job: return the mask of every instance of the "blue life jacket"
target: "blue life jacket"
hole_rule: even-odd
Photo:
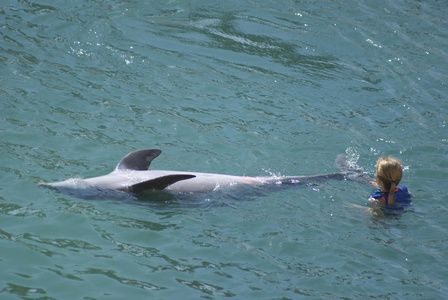
[[[388,205],[388,198],[389,192],[383,192],[379,189],[375,190],[371,197],[375,199],[382,199],[386,205],[381,209],[387,214],[400,214],[404,212],[404,208],[411,205],[411,195],[408,191],[407,187],[399,185],[395,190],[394,197],[395,205]]]

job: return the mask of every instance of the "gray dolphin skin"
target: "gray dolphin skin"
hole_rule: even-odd
[[[106,175],[86,179],[74,178],[59,182],[41,183],[38,185],[58,190],[100,189],[111,190],[115,190],[137,194],[149,191],[157,191],[164,190],[185,193],[211,192],[222,188],[231,187],[241,184],[252,185],[275,184],[298,184],[322,182],[332,179],[337,180],[352,180],[362,182],[367,182],[364,175],[360,172],[349,168],[344,155],[339,155],[336,159],[336,165],[342,172],[336,173],[308,176],[255,177],[227,175],[210,173],[189,172],[158,170],[148,170],[152,160],[159,156],[162,151],[157,149],[142,149],[130,153],[120,160],[114,171]]]

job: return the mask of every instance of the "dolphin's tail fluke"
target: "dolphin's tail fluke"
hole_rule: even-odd
[[[335,165],[340,171],[344,173],[350,171],[357,171],[355,168],[350,166],[347,160],[347,159],[346,155],[342,154],[340,154],[336,157],[335,161]]]
[[[336,157],[335,162],[336,167],[340,170],[341,173],[345,175],[345,179],[348,180],[356,181],[362,183],[373,185],[375,186],[375,182],[373,178],[359,169],[357,167],[355,164],[351,164],[347,159],[346,155],[342,154],[341,154]]]

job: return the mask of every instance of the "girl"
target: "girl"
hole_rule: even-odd
[[[380,157],[377,162],[376,167],[376,182],[381,189],[378,189],[370,196],[369,201],[376,203],[382,204],[383,211],[388,214],[401,214],[404,210],[404,206],[409,206],[411,202],[411,196],[408,191],[407,187],[399,185],[402,178],[402,167],[399,161],[391,157],[388,156],[384,157]]]

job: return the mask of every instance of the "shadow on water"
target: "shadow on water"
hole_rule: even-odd
[[[267,196],[272,193],[282,191],[286,189],[304,187],[308,185],[299,185],[271,184],[258,186],[241,184],[233,187],[223,188],[211,192],[197,193],[186,193],[167,191],[153,191],[135,196],[131,199],[125,202],[129,204],[148,207],[159,210],[174,209],[182,208],[189,209],[197,209],[206,210],[221,207],[228,207],[236,210],[241,202],[255,201]]]

